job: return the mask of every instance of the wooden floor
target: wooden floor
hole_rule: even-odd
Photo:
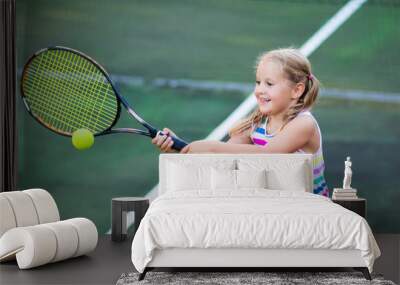
[[[115,284],[121,274],[125,272],[133,272],[134,268],[131,262],[130,253],[131,240],[119,243],[112,242],[109,235],[105,235],[100,237],[96,250],[87,256],[83,256],[76,258],[27,270],[19,270],[15,261],[0,264],[0,285],[17,284]],[[375,234],[376,239],[382,252],[382,256],[375,262],[374,272],[383,274],[386,279],[399,283],[400,277],[400,234]]]
[[[112,242],[109,235],[100,236],[97,248],[87,256],[83,256],[58,262],[27,270],[19,270],[16,262],[9,262],[0,264],[0,285],[19,284],[111,284],[115,284],[122,273],[127,272],[131,272],[135,270],[130,258],[130,250],[131,242],[127,241],[120,243]]]

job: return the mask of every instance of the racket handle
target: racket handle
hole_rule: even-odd
[[[185,147],[185,146],[189,144],[183,140],[180,139],[174,136],[171,135],[167,135],[173,140],[173,143],[172,148],[179,151]],[[160,131],[159,132],[160,135],[164,135],[164,133]]]

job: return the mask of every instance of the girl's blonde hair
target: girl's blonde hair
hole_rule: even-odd
[[[297,102],[295,105],[291,106],[284,118],[284,123],[281,128],[281,129],[289,122],[296,117],[298,113],[304,109],[309,109],[315,102],[318,96],[320,83],[311,70],[311,65],[308,59],[297,49],[289,47],[291,48],[282,48],[262,53],[257,59],[255,67],[256,72],[261,61],[267,59],[279,63],[284,77],[296,84],[302,82],[305,84],[305,89],[303,94],[299,97]],[[258,107],[253,113],[233,127],[229,132],[230,137],[231,136],[245,132],[251,132],[255,126],[257,126],[263,118],[263,116]]]

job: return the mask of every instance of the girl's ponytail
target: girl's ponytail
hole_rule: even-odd
[[[319,94],[320,83],[318,79],[312,73],[308,73],[310,74],[304,75],[303,81],[306,87],[303,94],[301,95],[296,104],[290,107],[287,114],[285,119],[285,123],[283,124],[282,128],[290,121],[296,117],[302,110],[306,109],[310,109],[316,101]]]
[[[307,85],[308,83],[308,89],[305,95],[304,96],[304,107],[308,109],[309,108],[315,103],[319,94],[320,84],[319,80],[314,75],[310,73],[310,74],[307,79],[308,79]]]

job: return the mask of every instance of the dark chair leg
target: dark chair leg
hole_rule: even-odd
[[[367,267],[355,267],[354,269],[358,271],[361,271],[363,274],[365,278],[365,279],[370,280],[372,280],[371,276]]]
[[[148,270],[148,268],[146,267],[143,272],[139,274],[138,281],[140,281],[144,279],[146,274]]]

